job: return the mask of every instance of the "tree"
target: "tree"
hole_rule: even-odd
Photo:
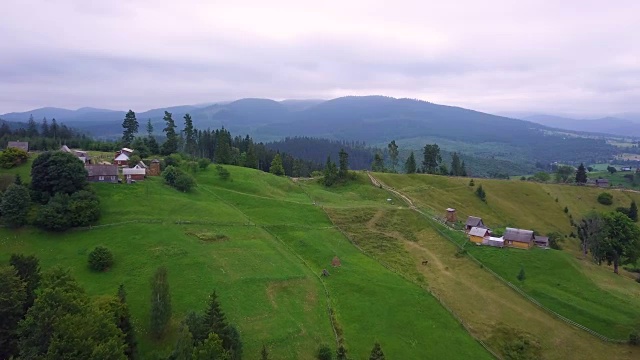
[[[317,360],[332,360],[332,358],[333,358],[331,349],[327,345],[323,345],[318,349],[317,356]]]
[[[346,179],[348,175],[349,163],[349,156],[347,152],[342,149],[340,150],[339,155],[339,163],[338,174],[338,178],[344,180]]]
[[[340,345],[337,350],[336,353],[336,359],[339,360],[348,360],[347,352],[346,348],[342,345]]]
[[[442,160],[439,146],[436,144],[426,144],[423,150],[423,155],[424,157],[422,165],[423,165],[423,170],[425,173],[434,174],[437,172],[439,165]]]
[[[24,150],[13,147],[9,147],[0,153],[0,167],[7,169],[14,168],[12,167],[18,166],[24,163],[28,160],[28,153]]]
[[[480,186],[476,189],[475,194],[479,197],[481,201],[486,202],[486,194],[482,186],[483,185],[478,185]]]
[[[591,247],[591,244],[595,244],[599,243],[602,235],[602,229],[604,225],[604,222],[600,214],[593,212],[586,215],[580,222],[577,227],[578,236],[581,242],[583,251],[583,255],[586,256],[588,251]]]
[[[194,348],[192,359],[195,360],[230,360],[231,358],[228,352],[224,350],[221,339],[214,333],[210,333],[208,337],[202,344],[198,345]]]
[[[29,192],[26,187],[14,184],[11,183],[3,195],[0,204],[0,211],[6,224],[11,227],[20,227],[26,223],[30,204]]]
[[[38,126],[33,117],[31,114],[27,124],[26,134],[28,138],[34,138],[39,135]]]
[[[50,137],[50,128],[47,121],[46,117],[44,117],[41,126],[41,133],[43,137]]]
[[[560,250],[561,248],[561,244],[564,239],[562,235],[563,234],[561,234],[557,232],[552,232],[547,234],[547,235],[549,242],[549,247],[553,249]]]
[[[384,160],[382,156],[378,151],[374,156],[374,160],[372,164],[372,171],[375,172],[385,172],[384,161]]]
[[[88,263],[90,268],[95,271],[101,272],[106,270],[110,268],[113,264],[113,255],[109,249],[103,246],[98,246],[93,249],[89,254],[88,259]]]
[[[162,155],[169,155],[178,152],[178,137],[176,131],[176,126],[171,113],[165,111],[163,119],[165,121],[166,125],[163,131],[166,135],[166,139],[162,146],[161,151]]]
[[[521,268],[517,276],[517,279],[521,282],[525,280],[526,279],[526,275],[525,272],[524,267],[521,266]]]
[[[277,153],[273,159],[270,166],[269,172],[277,176],[281,176],[285,175],[285,172],[283,166],[282,159],[279,153]]]
[[[611,166],[607,166],[607,171],[611,174],[613,174],[618,171],[617,170],[615,167]]]
[[[408,174],[412,174],[416,173],[416,166],[417,168],[414,152],[412,151],[407,159],[405,163],[405,172]]]
[[[218,297],[215,291],[213,291],[209,299],[208,305],[203,318],[203,322],[208,330],[208,333],[215,333],[222,341],[223,348],[228,352],[231,359],[241,359],[242,353],[242,344],[237,330],[227,322],[226,317],[218,301]]]
[[[597,200],[600,204],[607,205],[611,205],[613,202],[613,195],[609,193],[603,192],[598,195]]]
[[[152,292],[151,297],[151,319],[150,328],[152,335],[157,339],[161,338],[170,319],[172,314],[171,297],[169,290],[168,276],[166,267],[160,266],[156,271],[151,281],[151,288]]]
[[[56,194],[71,194],[84,188],[87,186],[87,171],[81,161],[75,156],[69,153],[59,152],[44,152],[34,160],[31,170],[31,187],[38,198],[38,200],[44,203],[52,196]]]
[[[9,262],[16,270],[18,275],[25,284],[26,295],[25,306],[25,312],[33,305],[35,298],[35,291],[39,286],[41,278],[39,263],[38,258],[32,255],[28,256],[20,254],[12,254]]]
[[[128,147],[133,141],[137,132],[138,132],[139,124],[136,118],[135,112],[129,110],[125,116],[122,125],[123,129],[123,133],[122,140],[123,146]]]
[[[605,261],[610,265],[613,264],[614,268],[614,273],[619,274],[618,267],[623,264],[635,263],[640,256],[640,230],[627,215],[616,212],[604,214],[603,219],[602,236],[598,237],[598,241],[591,244],[591,251],[595,261],[599,264]]]
[[[184,115],[185,126],[183,131],[185,139],[185,151],[188,155],[192,156],[196,156],[197,147],[196,140],[196,130],[194,129],[193,122],[191,117],[188,113]]]
[[[636,204],[635,200],[632,200],[629,210],[628,216],[629,216],[632,221],[637,222],[638,220],[638,208]]]
[[[14,184],[17,185],[23,185],[22,179],[20,175],[21,174],[16,174],[14,178]]]
[[[194,349],[194,340],[190,329],[187,325],[183,324],[180,328],[177,341],[174,349],[170,358],[174,360],[191,360],[193,355]]]
[[[398,160],[399,150],[398,152],[398,147],[394,139],[388,144],[388,148],[389,156],[391,161],[392,171],[395,172],[397,171]]]
[[[268,360],[269,358],[268,353],[269,355],[266,345],[263,344],[263,346],[261,352],[261,360]]]
[[[148,119],[146,127],[147,136],[149,139],[153,138],[153,134],[154,128],[151,122],[151,119]]]
[[[124,335],[125,350],[124,352],[128,359],[132,359],[136,358],[137,350],[137,341],[135,335],[135,330],[131,318],[129,309],[126,298],[126,292],[123,284],[120,284],[118,289],[117,296],[120,305],[118,313],[116,315],[116,325]]]
[[[542,182],[546,182],[550,180],[551,176],[546,172],[538,172],[533,175],[533,180],[535,181]]]
[[[338,177],[338,171],[336,167],[335,163],[332,162],[330,157],[329,155],[326,162],[324,171],[323,184],[328,187],[332,186],[337,181]]]
[[[51,123],[50,130],[50,136],[53,137],[54,140],[57,139],[59,132],[59,127],[55,118],[53,118]]]
[[[583,163],[581,163],[578,168],[576,174],[575,180],[578,185],[584,185],[587,181],[587,176],[585,167]]]
[[[460,161],[460,158],[457,152],[452,153],[451,171],[451,175],[456,176],[464,176],[463,173],[464,173],[462,165]]]
[[[12,355],[17,355],[18,333],[18,324],[24,314],[24,310],[27,299],[26,285],[22,280],[13,266],[0,266],[0,359],[9,359]]]
[[[160,149],[158,143],[156,139],[153,135],[154,128],[151,122],[151,119],[148,119],[147,126],[146,125],[147,131],[147,137],[146,141],[150,154],[156,155],[160,153]]]
[[[385,356],[383,352],[379,343],[377,342],[375,343],[370,355],[369,360],[385,360]]]
[[[556,182],[561,183],[565,183],[569,181],[575,173],[575,169],[571,166],[562,165],[557,167],[555,177],[556,175]]]

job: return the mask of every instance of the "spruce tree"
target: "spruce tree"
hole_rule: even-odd
[[[185,151],[188,155],[192,156],[196,156],[196,130],[194,129],[193,122],[191,117],[188,113],[184,115],[185,126],[184,129],[185,147]]]
[[[8,359],[12,356],[17,355],[18,347],[18,325],[24,314],[24,307],[27,296],[25,285],[14,267],[8,266],[0,266],[0,288],[1,292],[0,301],[0,359]]]
[[[332,186],[337,180],[338,173],[337,170],[335,163],[332,162],[330,156],[327,159],[325,166],[324,173],[323,184],[328,187]]]
[[[136,118],[135,112],[129,110],[125,116],[122,125],[123,129],[124,128],[123,132],[122,141],[124,146],[127,147],[133,142],[136,133],[138,132],[139,124]]]
[[[285,175],[285,172],[283,166],[281,155],[278,152],[273,159],[270,166],[269,172],[274,175],[281,176]]]
[[[135,336],[135,330],[131,321],[130,313],[126,299],[126,292],[123,284],[120,284],[118,290],[117,297],[120,303],[120,310],[117,315],[117,325],[124,335],[125,346],[125,350],[124,352],[128,359],[133,359],[136,357],[137,347],[137,342]]]
[[[339,163],[338,178],[343,179],[343,180],[347,178],[349,165],[348,167],[348,161],[349,156],[347,152],[342,148],[339,153]]]
[[[417,167],[414,152],[412,151],[407,159],[405,163],[405,172],[408,174],[412,174],[416,173]]]
[[[636,204],[635,200],[632,200],[629,210],[629,218],[635,222],[639,221],[638,220],[638,208]]]
[[[527,278],[526,277],[525,271],[523,267],[522,266],[517,276],[517,279],[522,282],[523,281]]]
[[[163,118],[167,126],[162,130],[166,135],[166,141],[162,145],[161,151],[163,155],[169,155],[178,152],[178,136],[176,132],[176,126],[171,113],[165,111],[165,114]]]
[[[372,171],[375,172],[385,172],[384,161],[382,155],[378,152],[374,155],[374,159],[372,165]]]
[[[26,133],[27,137],[32,138],[36,137],[39,135],[38,126],[34,119],[32,115],[31,115],[27,124],[27,126]]]
[[[20,254],[12,254],[9,262],[16,270],[18,275],[25,284],[27,297],[26,297],[24,313],[33,305],[35,299],[35,291],[40,284],[41,278],[39,262],[38,258],[32,255],[27,256]]]
[[[383,352],[379,343],[377,342],[375,343],[370,355],[369,360],[385,360],[385,356]]]
[[[168,276],[166,267],[162,266],[157,269],[151,282],[151,288],[152,292],[151,299],[151,321],[150,326],[151,334],[157,339],[161,338],[171,318],[172,313],[170,292],[169,291]]]
[[[463,176],[463,170],[460,158],[457,152],[452,153],[451,173],[450,174],[454,176]]]
[[[587,181],[587,176],[585,167],[583,163],[581,163],[578,168],[575,179],[577,184],[580,185],[584,185]]]
[[[396,144],[395,140],[392,140],[388,145],[388,149],[389,155],[391,162],[392,168],[392,172],[397,172],[398,158],[399,153],[397,144]]]

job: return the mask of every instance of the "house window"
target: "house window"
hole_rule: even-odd
[[[104,181],[104,176],[99,176],[99,181]]]

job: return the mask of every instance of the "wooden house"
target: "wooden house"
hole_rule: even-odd
[[[27,152],[29,151],[29,144],[28,142],[16,141],[9,141],[7,145],[7,148],[16,148],[24,151]]]
[[[60,151],[64,152],[69,153],[75,156],[81,161],[85,164],[91,164],[91,159],[87,152],[80,150],[74,150],[70,149],[67,145],[63,145],[60,149]]]
[[[85,165],[85,169],[88,171],[87,180],[93,182],[105,182],[118,183],[118,169],[117,165]]]
[[[488,229],[480,227],[472,227],[468,234],[469,238],[470,241],[475,243],[478,244],[482,244],[485,237],[489,237],[490,236],[490,232]]]
[[[527,249],[531,248],[534,244],[534,236],[533,231],[520,229],[512,228],[507,227],[504,233],[503,237],[505,246],[517,248]]]
[[[122,170],[124,179],[128,182],[131,180],[137,180],[135,181],[144,180],[146,173],[146,169],[142,168],[137,168],[133,167],[135,168],[123,168]]]
[[[114,159],[114,164],[118,165],[119,166],[127,166],[130,159],[129,155],[125,153],[117,153]]]
[[[465,231],[468,233],[473,227],[487,228],[480,217],[469,216],[466,222],[465,227]]]
[[[550,247],[549,246],[549,238],[544,236],[539,236],[535,235],[534,238],[534,244],[539,247],[546,248]]]

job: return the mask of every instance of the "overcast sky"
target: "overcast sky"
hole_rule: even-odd
[[[88,106],[141,111],[164,106],[201,103],[250,97],[279,99],[332,98],[347,95],[375,94],[415,98],[490,112],[521,111],[591,115],[640,112],[640,1],[538,0],[431,1],[317,0],[224,1],[208,0],[1,0],[0,13],[0,113],[50,106],[73,108]]]

